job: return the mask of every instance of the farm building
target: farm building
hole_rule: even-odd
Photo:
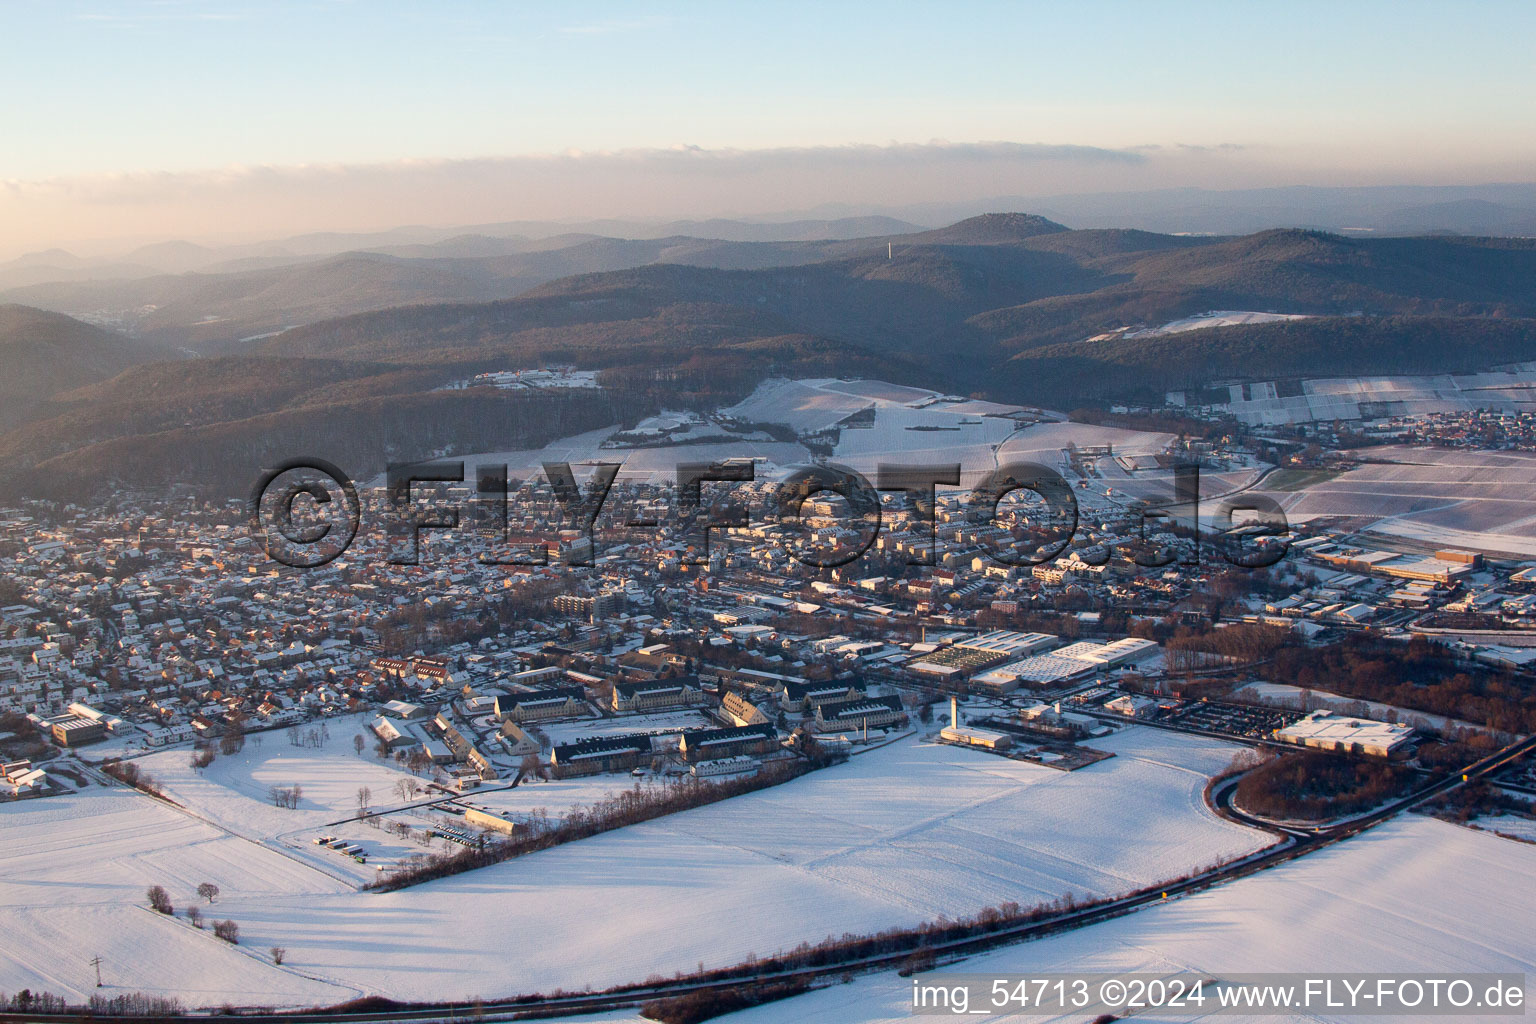
[[[406,721],[423,720],[431,716],[429,710],[421,705],[399,700],[390,700],[382,706],[381,713],[386,716]]]
[[[398,725],[396,721],[381,716],[372,723],[371,728],[375,735],[391,750],[414,746],[419,742],[418,738],[406,729]]]
[[[46,770],[40,768],[35,768],[28,759],[0,765],[0,791],[14,795],[41,790],[48,786]]]

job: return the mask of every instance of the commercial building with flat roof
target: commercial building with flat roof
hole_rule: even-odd
[[[1333,714],[1325,710],[1313,712],[1297,722],[1274,733],[1276,739],[1317,749],[1346,753],[1357,753],[1381,757],[1389,757],[1413,745],[1414,729],[1406,725],[1386,723]]]
[[[50,730],[55,742],[64,747],[76,747],[105,739],[107,730],[105,723],[76,716],[69,716],[52,722]]]
[[[941,730],[940,738],[948,742],[987,749],[1004,750],[1012,747],[1012,739],[1008,734],[969,726],[947,726]]]

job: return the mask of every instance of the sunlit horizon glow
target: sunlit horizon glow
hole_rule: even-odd
[[[0,72],[10,102],[0,107],[0,256],[57,245],[100,249],[165,238],[242,240],[311,231],[374,230],[407,223],[447,225],[533,219],[753,216],[843,204],[868,209],[939,200],[1196,187],[1222,189],[1294,185],[1459,184],[1531,181],[1536,148],[1536,82],[1524,51],[1536,22],[1536,6],[1497,2],[1462,10],[1428,4],[1105,4],[1068,11],[1049,5],[882,6],[880,13],[813,4],[532,7],[441,3],[124,4],[70,0],[7,8],[8,59]]]

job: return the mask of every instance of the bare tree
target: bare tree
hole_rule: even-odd
[[[284,961],[287,951],[283,947],[273,946],[268,950],[275,965],[281,965]]]
[[[371,788],[365,785],[358,788],[357,793],[357,803],[359,814],[363,815],[367,814],[372,795]]]
[[[214,936],[231,944],[238,944],[239,929],[235,921],[226,919],[226,920],[214,922],[213,928]]]
[[[188,921],[195,927],[200,929],[203,927],[201,911],[196,905],[192,905],[186,908],[185,915]]]
[[[219,886],[210,882],[203,882],[198,885],[197,890],[198,896],[210,904],[216,901],[221,892]]]
[[[395,784],[395,788],[398,795],[402,801],[409,801],[415,793],[416,787],[414,780],[406,778],[399,778]]]
[[[151,908],[162,914],[170,915],[175,912],[167,892],[162,886],[154,885],[147,890],[147,899]]]
[[[362,755],[366,745],[366,741],[363,735],[360,733],[354,736],[353,743],[354,749],[358,757]]]
[[[244,728],[242,719],[233,719],[228,722],[225,732],[220,741],[220,752],[227,756],[239,752],[244,747]]]
[[[269,791],[269,796],[274,806],[294,809],[298,807],[302,793],[302,788],[297,785],[288,788],[272,787]]]

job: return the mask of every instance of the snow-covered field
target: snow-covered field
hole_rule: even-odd
[[[1507,813],[1481,817],[1475,820],[1474,824],[1481,828],[1505,837],[1509,837],[1536,845],[1536,819]]]
[[[0,848],[0,907],[92,904],[125,896],[139,904],[148,885],[163,884],[178,905],[187,902],[200,882],[212,882],[228,893],[293,892],[303,894],[341,891],[346,887],[276,852],[237,837],[131,790],[93,787],[75,794],[12,804],[3,810],[5,843]]]
[[[970,487],[1004,460],[1033,461],[1057,468],[1067,445],[1114,444],[1117,453],[1150,454],[1164,450],[1173,435],[1065,422],[1060,413],[1040,413],[1047,421],[1022,428],[1012,416],[1025,412],[1021,407],[956,397],[875,380],[777,379],[764,382],[745,400],[719,412],[742,421],[781,423],[804,435],[826,430],[853,414],[873,409],[873,424],[840,429],[833,459],[873,479],[878,464],[898,457],[926,463],[961,463],[963,486]],[[774,480],[812,461],[811,451],[800,443],[743,438],[717,443],[643,445],[608,449],[602,445],[620,429],[616,426],[557,440],[542,449],[491,452],[465,456],[467,464],[507,464],[512,476],[526,479],[540,473],[542,462],[620,462],[619,481],[663,484],[675,479],[677,463],[749,458],[758,461],[757,479]],[[676,440],[722,434],[723,428],[704,424]],[[678,420],[683,414],[668,414],[646,422],[655,426]],[[370,486],[383,486],[379,477]]]
[[[747,421],[782,423],[801,433],[819,431],[832,426],[852,414],[872,406],[881,409],[905,408],[931,402],[940,397],[936,392],[873,380],[846,381],[822,378],[797,380],[774,379],[766,381],[740,403],[722,410],[723,414]],[[1013,411],[1016,407],[976,403],[995,411]]]
[[[366,786],[371,792],[371,807],[397,806],[403,802],[394,791],[396,781],[407,778],[421,785],[427,781],[404,770],[391,761],[379,761],[373,753],[373,737],[367,730],[370,714],[324,719],[326,738],[320,747],[292,746],[285,729],[251,735],[240,753],[217,756],[210,766],[200,771],[191,768],[189,750],[179,749],[153,754],[138,760],[141,769],[156,777],[169,798],[220,827],[247,838],[269,838],[354,816],[358,809],[358,789]],[[269,795],[273,787],[286,788],[299,785],[303,794],[297,809],[275,807]],[[365,734],[363,754],[356,753],[354,736]],[[320,726],[318,722],[299,727],[300,734]]]
[[[1428,543],[1521,554],[1536,554],[1536,457],[1520,452],[1475,452],[1397,446],[1370,449],[1370,458],[1381,463],[1364,465],[1296,492],[1270,492],[1294,522],[1320,517],[1342,517],[1356,527],[1418,539]]]
[[[134,791],[93,787],[78,794],[12,804],[0,810],[5,842],[0,847],[0,991],[45,990],[81,1002],[97,992],[90,958],[101,956],[107,997],[136,990],[172,993],[191,1003],[335,1002],[355,990],[319,983],[265,963],[265,946],[232,948],[183,920],[164,917],[147,909],[144,895],[151,884],[164,886],[178,912],[197,901],[197,885],[211,881],[224,893],[220,902],[202,908],[209,919],[226,917],[225,900],[307,900],[348,890],[344,884],[260,845],[238,838]]]
[[[406,805],[395,786],[402,779],[424,787],[431,778],[413,775],[392,761],[377,760],[367,725],[373,716],[364,714],[324,719],[324,739],[320,747],[291,745],[287,729],[250,735],[241,753],[217,756],[210,766],[199,771],[190,766],[190,751],[182,747],[139,758],[136,763],[159,782],[167,796],[195,816],[231,833],[261,843],[354,886],[374,881],[379,867],[424,850],[356,822],[334,827],[358,813],[358,790],[363,787],[370,789],[370,810]],[[322,834],[351,839],[363,847],[369,860],[363,865],[335,851],[313,845],[313,838]],[[303,793],[297,808],[275,807],[269,791],[298,785]],[[357,754],[353,737],[365,734],[364,752]],[[321,727],[319,722],[299,727],[300,735]]]
[[[7,865],[6,876],[38,880],[10,899],[0,987],[83,985],[85,964],[58,975],[61,947],[32,954],[27,923],[46,910],[51,885],[98,876],[93,843],[108,842],[115,863],[69,930],[77,948],[102,928],[155,949],[164,929],[184,927],[141,910],[144,886],[160,880],[180,906],[205,874],[224,889],[216,912],[240,923],[243,952],[288,949],[286,966],[239,979],[237,1002],[301,1003],[345,999],[358,989],[404,998],[470,997],[618,982],[771,952],[810,939],[968,913],[1008,900],[1031,905],[1071,892],[1083,896],[1124,891],[1259,848],[1269,837],[1223,821],[1206,810],[1200,795],[1207,776],[1231,759],[1235,746],[1132,726],[1099,744],[1119,756],[1071,774],[971,751],[904,740],[793,783],[390,895],[359,892],[274,850],[232,837],[139,795],[118,791],[81,795],[75,808],[40,800],[22,808],[69,824],[53,854]],[[189,929],[175,972],[145,965],[131,987],[206,1003],[230,950]],[[255,829],[263,826],[222,804],[213,807]],[[214,982],[192,981],[204,956]],[[46,835],[55,824],[34,822],[27,835]],[[335,983],[323,998],[310,977]]]
[[[403,892],[253,902],[237,909],[244,926],[261,945],[282,944],[298,967],[403,998],[493,995],[590,983],[601,985],[772,952],[808,938],[910,923],[1011,900],[1031,905],[1070,892],[1086,895],[1123,891],[1258,848],[1268,837],[1218,820],[1205,809],[1200,795],[1206,776],[1231,758],[1233,747],[1133,728],[1105,743],[1121,756],[1072,774],[954,748],[903,742],[794,783]],[[359,928],[366,929],[368,957],[358,956]]]
[[[461,806],[478,808],[501,814],[508,814],[518,821],[537,809],[552,819],[560,819],[568,809],[588,806],[622,791],[636,787],[666,784],[666,780],[650,777],[638,781],[627,774],[601,774],[567,779],[529,780],[514,788],[484,788],[471,791],[454,802]]]
[[[1262,972],[1525,972],[1527,1004],[1536,993],[1536,938],[1528,925],[1536,916],[1536,847],[1421,817],[1405,817],[1336,846],[1258,875],[1108,922],[975,957],[943,970],[966,974],[1018,976],[1033,972],[1197,972],[1208,975]],[[724,1024],[894,1024],[911,1020],[911,980],[884,973],[719,1019]],[[1082,1020],[1082,1015],[1055,1018],[976,1014],[968,1019],[984,1022]],[[1168,1021],[1198,1019],[1186,1013],[1163,1012],[1134,1019]],[[1276,1021],[1282,1016],[1247,1017],[1224,1014],[1210,1019],[1222,1021]],[[1311,1014],[1290,1019],[1352,1021],[1361,1017]],[[613,1015],[609,1020],[640,1021],[637,1015]],[[1406,1022],[1428,1020],[1423,1015],[1399,1018]]]
[[[1162,336],[1215,327],[1271,323],[1310,318],[1304,314],[1281,314],[1266,312],[1229,310],[1216,310],[1168,322],[1160,326],[1130,331],[1125,334],[1124,338],[1142,338]]]
[[[1112,445],[1116,455],[1151,455],[1162,451],[1175,438],[1172,434],[1147,432],[1109,426],[1067,422],[1043,422],[1028,427],[1013,436],[1000,450],[998,458],[1006,460],[1030,460],[1052,464],[1048,459],[1059,461],[1069,444],[1084,447]]]
[[[1499,530],[1477,531],[1451,528],[1436,523],[1414,518],[1393,518],[1374,524],[1368,528],[1372,531],[1443,547],[1454,547],[1504,555],[1536,557],[1536,537],[1527,534],[1532,524],[1524,517]],[[1521,532],[1504,532],[1515,529]]]
[[[1227,386],[1230,398],[1214,406],[1252,426],[1372,418],[1385,414],[1393,416],[1475,411],[1481,408],[1524,413],[1532,408],[1531,383],[1536,377],[1536,365],[1527,362],[1496,371],[1458,375],[1319,378],[1300,381],[1300,387],[1273,381],[1251,382]]]

